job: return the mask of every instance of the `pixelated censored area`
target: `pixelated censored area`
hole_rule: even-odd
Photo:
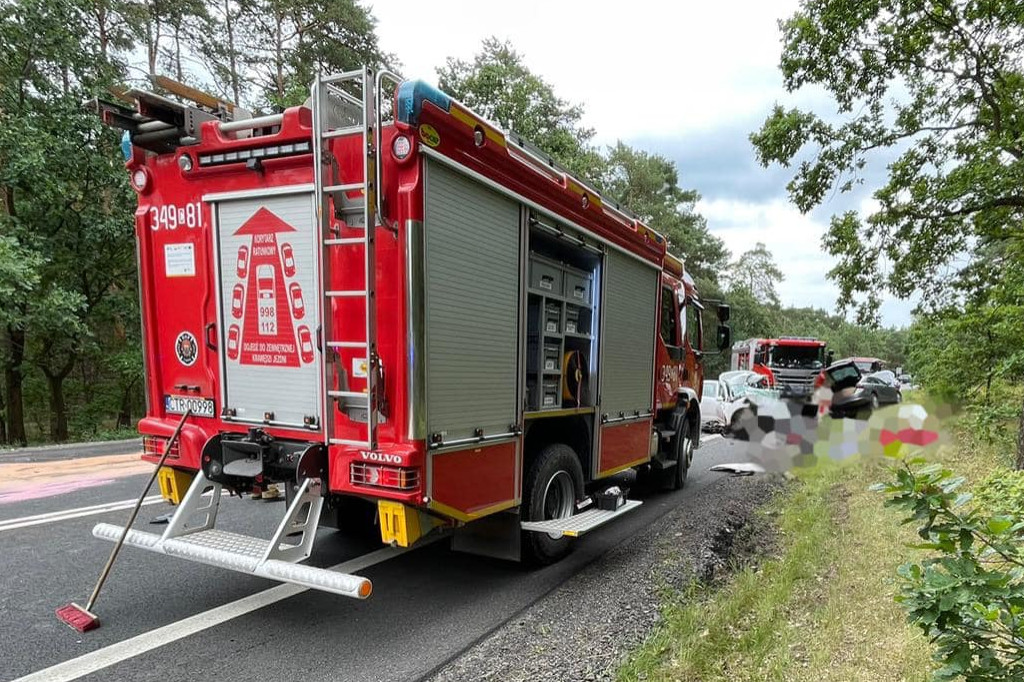
[[[810,467],[826,461],[843,461],[858,455],[865,458],[899,457],[912,453],[926,454],[947,441],[940,424],[950,411],[948,407],[908,403],[893,405],[865,412],[857,417],[835,418],[827,414],[819,416],[810,404],[780,400],[761,406],[756,413],[749,412],[740,417],[738,427],[733,429],[732,436],[743,443],[746,456],[766,471],[780,472],[803,467]]]

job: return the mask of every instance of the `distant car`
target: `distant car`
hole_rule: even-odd
[[[871,376],[875,376],[891,386],[899,386],[900,383],[895,373],[889,370],[882,370],[872,374]]]
[[[720,374],[718,380],[723,396],[721,402],[721,416],[724,434],[733,434],[738,430],[745,417],[755,416],[759,409],[771,403],[777,403],[781,397],[779,391],[768,387],[768,379],[765,375],[747,370],[735,370]]]
[[[885,365],[884,361],[878,358],[868,357],[854,357],[845,359],[848,360],[853,361],[862,374],[866,375],[872,373],[882,371]]]
[[[725,424],[723,403],[728,400],[728,389],[726,385],[714,380],[704,380],[703,385],[702,396],[700,404],[702,430],[712,432],[720,430]]]
[[[915,390],[919,388],[915,383],[912,375],[904,373],[898,376],[897,378],[900,384],[901,390]]]
[[[895,404],[902,401],[901,389],[892,372],[876,372],[862,377],[857,386],[865,397],[870,400],[872,408],[876,408],[884,404]]]
[[[829,415],[835,418],[848,418],[861,419],[866,418],[877,404],[873,401],[870,393],[865,393],[861,386],[864,376],[854,359],[846,359],[834,363],[824,370],[826,377],[826,386],[831,394],[825,406]]]

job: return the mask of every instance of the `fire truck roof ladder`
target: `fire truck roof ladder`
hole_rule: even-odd
[[[194,103],[194,107],[155,93],[135,88],[125,90],[112,88],[108,92],[122,102],[112,102],[97,98],[87,101],[85,106],[99,115],[105,124],[128,131],[133,145],[158,154],[172,152],[180,146],[197,144],[201,123],[210,120],[229,122],[252,118],[248,110],[163,76],[152,76],[151,80],[156,86],[173,95]],[[134,103],[135,109],[128,107],[126,103]]]
[[[342,349],[363,349],[366,369],[366,392],[351,391],[335,384],[338,373],[331,371],[336,362],[324,362],[325,427],[323,436],[328,444],[353,446],[372,450],[376,448],[379,401],[380,362],[376,341],[375,264],[377,152],[377,119],[373,72],[365,68],[318,78],[312,84],[311,103],[313,123],[314,179],[317,197],[319,238],[322,245],[321,269],[323,322],[322,327],[326,356],[336,359]],[[357,133],[362,136],[363,176],[361,182],[343,183],[325,182],[324,175],[332,171],[328,147],[332,139]],[[363,250],[364,290],[331,290],[332,280],[333,250],[355,247]],[[335,329],[333,307],[334,299],[361,298],[364,303],[365,341],[339,338]],[[335,421],[332,406],[336,401],[340,407],[366,409],[365,439],[342,439],[334,436]],[[339,237],[334,225],[335,215],[342,217],[349,228],[363,229],[363,235],[356,237]],[[348,194],[361,192],[361,201],[352,200]],[[361,212],[361,225],[354,217]]]

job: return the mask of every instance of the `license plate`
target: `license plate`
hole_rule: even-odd
[[[172,414],[184,414],[186,410],[191,409],[193,415],[205,417],[215,417],[215,408],[213,399],[166,395],[164,398],[165,408],[165,412]]]

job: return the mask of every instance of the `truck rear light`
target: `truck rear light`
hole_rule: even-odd
[[[163,437],[148,435],[143,436],[143,452],[144,456],[160,457],[162,455],[167,443],[168,439]],[[179,445],[180,441],[176,440],[172,446],[167,458],[179,458],[180,454]]]
[[[407,468],[361,462],[352,462],[350,466],[350,480],[355,485],[389,488],[404,490],[412,490],[417,488],[419,484],[419,469]]]

